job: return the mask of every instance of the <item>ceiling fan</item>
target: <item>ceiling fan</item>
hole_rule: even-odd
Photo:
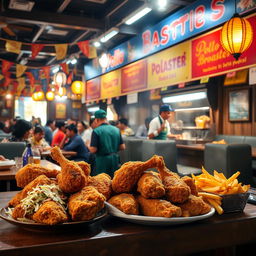
[[[9,24],[3,21],[0,21],[0,29],[2,29],[10,36],[16,36],[14,29],[15,30],[21,30],[30,32],[34,29],[27,27],[13,24]]]

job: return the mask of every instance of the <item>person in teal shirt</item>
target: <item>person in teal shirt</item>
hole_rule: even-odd
[[[111,125],[107,122],[106,113],[104,110],[101,109],[95,112],[95,125],[97,126],[92,132],[90,148],[89,147],[90,152],[96,154],[96,171],[91,175],[96,175],[102,173],[106,173],[112,177],[114,173],[119,167],[120,162],[118,152],[120,150],[125,150],[125,145],[123,142],[119,129]]]

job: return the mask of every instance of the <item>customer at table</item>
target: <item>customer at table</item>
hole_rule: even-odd
[[[78,133],[82,138],[85,143],[85,132],[88,128],[88,126],[84,123],[86,122],[80,121],[77,122],[77,127]]]
[[[53,132],[56,128],[55,125],[55,121],[51,120],[47,120],[46,125],[44,127],[45,139],[49,145],[51,145],[53,136]]]
[[[178,136],[170,133],[170,125],[168,121],[171,115],[171,112],[173,112],[173,109],[168,105],[163,105],[160,107],[160,111],[159,115],[152,120],[149,125],[148,138],[151,139],[165,140],[168,138],[175,138]]]
[[[123,118],[119,119],[117,126],[120,129],[121,135],[126,136],[134,136],[134,130],[133,132],[132,128],[130,128],[128,124],[128,120],[126,118]]]
[[[63,121],[59,121],[56,123],[57,131],[53,136],[53,138],[51,146],[60,146],[61,143],[65,137],[65,122]]]
[[[44,138],[45,135],[44,130],[41,126],[36,126],[33,130],[33,134],[28,140],[32,147],[36,147],[37,148],[42,152],[49,150],[51,148]]]
[[[96,154],[96,174],[102,173],[106,173],[112,177],[113,177],[114,171],[119,168],[119,159],[118,150],[125,150],[125,145],[123,142],[119,129],[107,123],[106,112],[101,109],[95,112],[95,124],[97,127],[93,130],[92,135],[91,141],[90,152]]]
[[[140,125],[137,130],[135,136],[135,137],[140,138],[146,138],[148,135],[149,124],[152,119],[151,117],[147,117],[144,122],[144,124]]]
[[[26,142],[30,136],[31,135],[32,125],[31,123],[23,119],[18,119],[13,127],[12,136],[8,139],[9,140],[5,139],[1,142],[21,142],[25,141]]]
[[[80,135],[77,134],[77,128],[75,124],[71,124],[66,127],[66,136],[65,136],[68,140],[68,142],[64,144],[65,139],[64,137],[62,144],[65,146],[60,145],[61,148],[66,151],[72,151],[78,153],[74,156],[72,156],[71,160],[78,161],[85,161],[91,164],[90,153],[88,149],[85,145]]]
[[[95,118],[94,116],[90,118],[88,130],[87,128],[84,133],[84,138],[85,144],[89,149],[90,145],[92,132],[95,127],[96,129],[95,122]]]

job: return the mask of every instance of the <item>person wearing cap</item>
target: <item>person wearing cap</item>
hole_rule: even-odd
[[[125,146],[122,139],[121,134],[118,128],[111,125],[107,122],[106,113],[104,110],[101,109],[95,112],[95,124],[97,127],[93,130],[91,138],[91,143],[89,148],[90,152],[96,154],[96,172],[92,175],[96,175],[100,173],[106,173],[112,177],[114,173],[119,167],[119,159],[118,150],[124,150]]]
[[[152,120],[149,125],[148,138],[151,139],[165,140],[168,138],[175,138],[176,136],[171,134],[170,129],[170,125],[168,121],[169,117],[170,119],[171,112],[173,112],[173,109],[168,105],[163,105],[160,107],[160,111],[159,115]]]

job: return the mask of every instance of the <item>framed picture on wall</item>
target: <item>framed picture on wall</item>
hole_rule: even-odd
[[[250,121],[250,100],[249,89],[240,89],[238,90],[233,90],[229,92],[229,121],[232,122],[237,122]]]
[[[64,103],[56,103],[55,115],[56,119],[66,119],[66,104]]]

